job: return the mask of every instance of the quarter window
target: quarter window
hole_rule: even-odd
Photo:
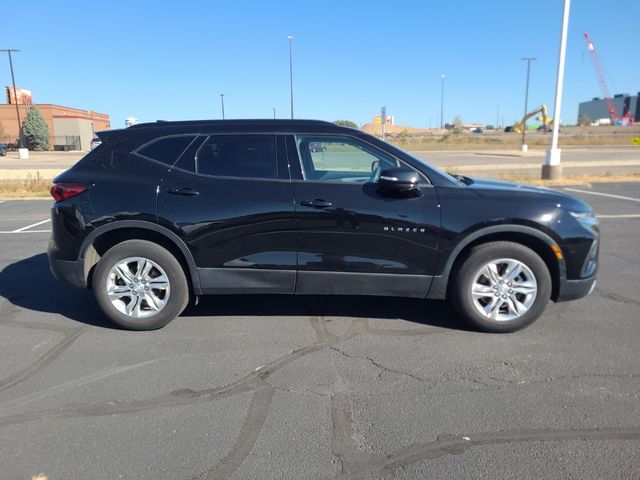
[[[173,165],[193,140],[196,136],[186,135],[186,136],[164,137],[144,147],[136,152],[137,153],[151,159],[156,160],[168,165]]]
[[[298,150],[303,167],[305,179],[313,181],[332,181],[356,183],[364,183],[376,180],[381,170],[398,166],[397,160],[391,156],[366,144],[349,137],[301,136],[296,136]]]
[[[276,139],[274,135],[216,135],[210,137],[199,150],[196,159],[198,173],[207,175],[233,177],[272,179],[278,178],[278,172],[276,148]]]

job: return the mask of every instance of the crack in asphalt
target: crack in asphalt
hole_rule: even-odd
[[[0,380],[0,392],[25,381],[52,363],[86,331],[89,327],[69,327],[29,321],[20,322],[15,320],[14,317],[18,310],[16,306],[10,303],[10,299],[0,299],[0,309],[4,310],[7,306],[9,311],[7,317],[0,322],[0,325],[12,327],[49,331],[62,334],[63,338],[55,344],[41,356],[25,367],[18,371]],[[28,295],[44,287],[41,285],[36,287],[20,297]]]
[[[640,440],[640,427],[608,427],[585,429],[524,429],[507,431],[466,433],[457,435],[444,433],[439,435],[435,441],[408,445],[391,453],[375,454],[366,453],[357,448],[354,438],[356,434],[353,422],[351,400],[344,393],[337,393],[331,397],[331,412],[333,425],[332,452],[341,461],[342,469],[337,478],[354,480],[387,473],[402,467],[422,461],[435,459],[450,455],[459,455],[476,446],[519,443],[537,441],[605,440]]]
[[[387,367],[376,361],[372,358],[368,356],[356,356],[348,354],[342,350],[334,346],[330,346],[329,348],[334,351],[350,359],[363,360],[367,360],[371,364],[377,368],[381,370],[385,371],[389,373],[395,373],[406,376],[419,381],[431,384],[433,383],[430,380],[420,377],[411,373],[393,369]]]
[[[596,296],[607,299],[626,304],[640,306],[640,301],[633,299],[627,297],[616,293],[596,288],[595,290]]]

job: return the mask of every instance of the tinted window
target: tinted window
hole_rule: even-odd
[[[201,174],[234,177],[273,179],[278,178],[276,147],[276,140],[274,135],[217,135],[210,137],[199,150],[197,156],[197,171]]]
[[[296,136],[299,154],[301,159],[306,180],[323,181],[339,181],[357,183],[363,183],[374,180],[381,170],[398,166],[398,162],[390,155],[366,144],[348,137]]]
[[[178,136],[174,137],[170,137],[162,138],[148,145],[137,151],[137,153],[146,157],[159,161],[168,165],[173,165],[178,158],[190,144],[194,138],[194,136]]]

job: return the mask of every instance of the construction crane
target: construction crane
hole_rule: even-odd
[[[607,105],[607,109],[613,123],[617,121],[626,120],[620,118],[612,98],[609,92],[608,87],[602,68],[599,56],[593,44],[589,33],[585,31],[584,36],[587,43],[587,47],[596,75],[601,91]]]

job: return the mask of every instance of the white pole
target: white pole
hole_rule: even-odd
[[[543,168],[543,178],[556,178],[560,176],[561,149],[558,148],[558,138],[561,113],[561,108],[563,88],[567,37],[570,7],[571,0],[564,0],[563,16],[558,64],[556,90],[554,108],[553,125],[552,142],[551,147],[547,152],[545,164]]]

